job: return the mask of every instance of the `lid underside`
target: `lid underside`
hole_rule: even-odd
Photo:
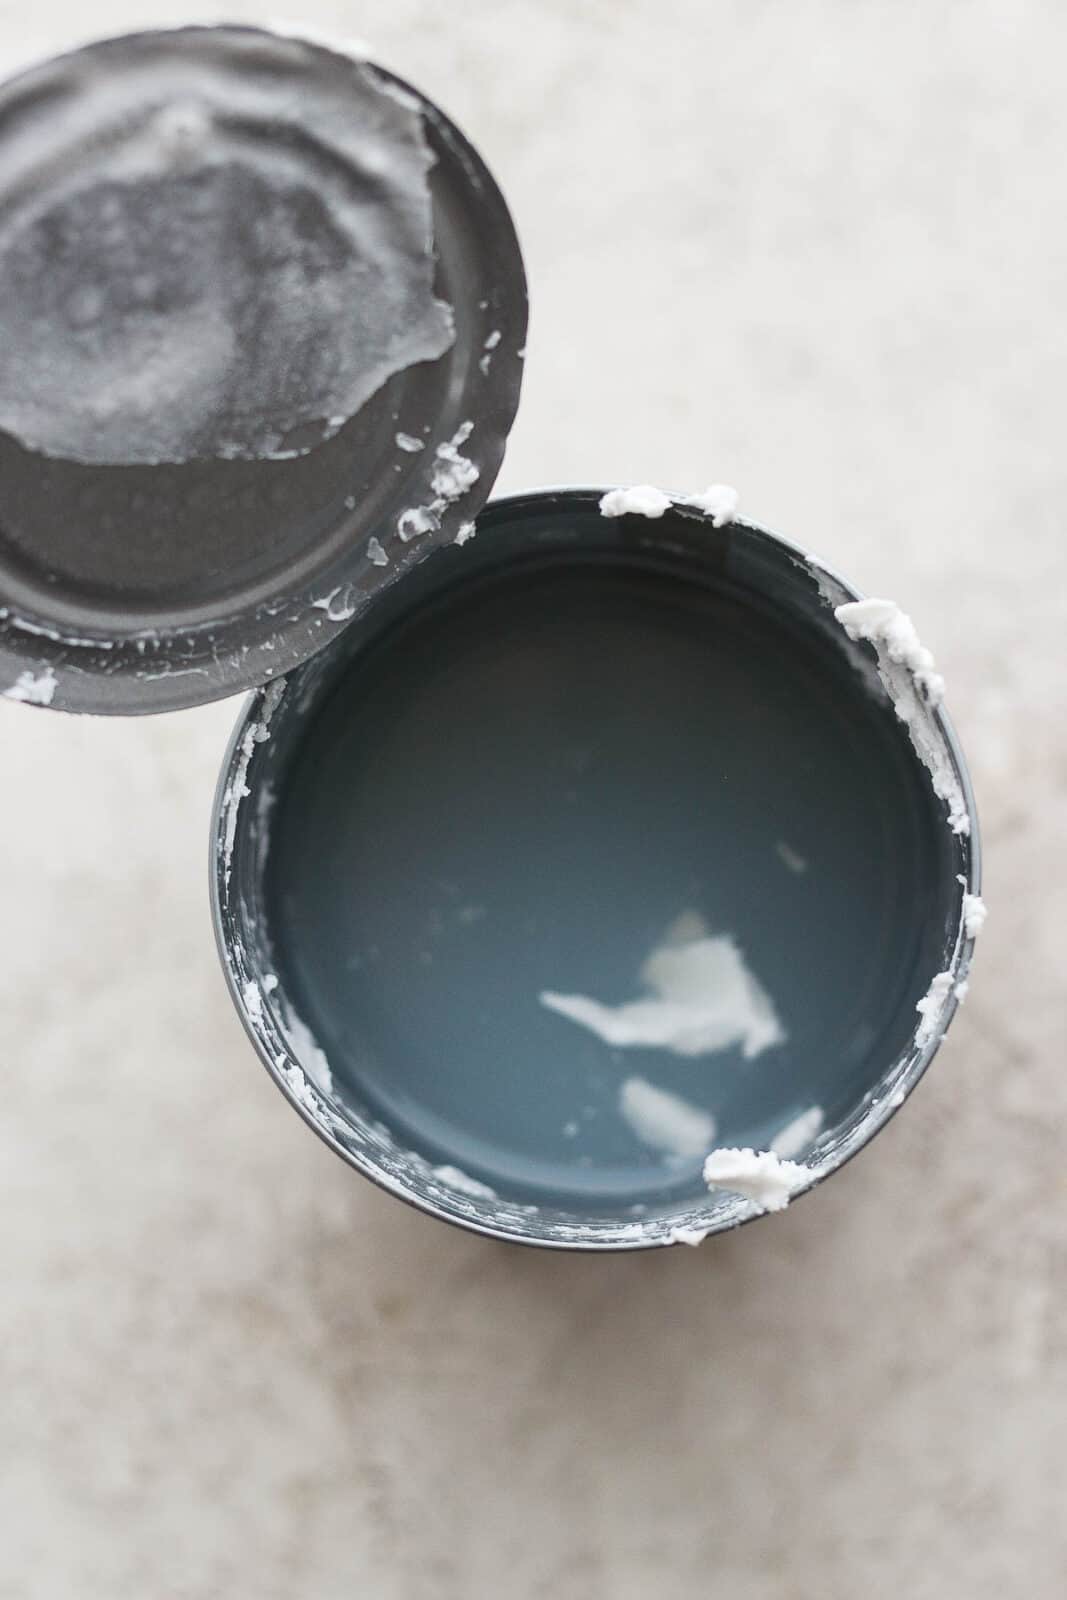
[[[320,46],[251,28],[193,28],[113,39],[42,65],[0,88],[0,520],[0,689],[10,697],[69,711],[128,713],[176,709],[222,697],[283,673],[319,649],[380,588],[471,519],[490,493],[518,401],[526,327],[525,279],[514,228],[496,184],[462,135],[429,101],[384,71]]]

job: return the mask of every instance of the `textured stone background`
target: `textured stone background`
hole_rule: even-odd
[[[255,1062],[228,1004],[213,950],[205,890],[208,805],[234,706],[137,723],[98,724],[0,705],[0,1038],[0,1595],[5,1600],[496,1600],[675,1600],[714,1593],[735,1600],[1053,1600],[1063,1594],[1065,1393],[1063,832],[1067,776],[1065,504],[1067,11],[1058,0],[933,5],[852,0],[372,0],[318,8],[316,20],[362,36],[449,107],[483,149],[514,204],[534,288],[527,393],[501,484],[648,479],[685,489],[719,477],[739,484],[748,512],[815,547],[865,587],[903,600],[941,659],[983,810],[990,915],[967,1007],[923,1087],[872,1149],[794,1211],[701,1249],[595,1262],[499,1248],[432,1224],[361,1183],[308,1134]],[[36,0],[31,17],[43,43],[87,24],[72,0]],[[97,2],[95,28],[180,16],[170,6]],[[27,49],[25,7],[1,5],[0,39],[11,56]],[[228,0],[231,16],[261,18],[271,9]]]

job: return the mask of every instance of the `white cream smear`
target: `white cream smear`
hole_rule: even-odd
[[[702,916],[690,911],[676,921],[661,944],[654,948],[640,970],[639,979],[651,995],[612,1006],[583,995],[542,991],[540,1004],[590,1031],[613,1048],[663,1048],[683,1057],[696,1057],[739,1045],[746,1061],[785,1041],[786,1034],[769,995],[750,971],[738,946],[729,935],[709,936]]]
[[[709,1189],[723,1189],[743,1195],[764,1212],[779,1211],[787,1208],[792,1193],[811,1176],[811,1170],[803,1165],[781,1158],[772,1151],[757,1152],[750,1148],[722,1148],[711,1153],[704,1162],[703,1177]]]
[[[944,679],[937,671],[933,654],[921,644],[911,619],[891,600],[873,598],[836,605],[834,614],[851,639],[869,641],[876,650],[879,676],[899,718],[907,727],[913,746],[930,773],[935,794],[946,803],[951,831],[968,835],[971,826],[962,789],[931,714],[940,703],[944,692]]]
[[[715,1119],[711,1114],[693,1105],[680,1096],[656,1086],[639,1076],[631,1076],[621,1084],[619,1094],[620,1114],[641,1142],[677,1161],[701,1156],[714,1141],[716,1129]]]

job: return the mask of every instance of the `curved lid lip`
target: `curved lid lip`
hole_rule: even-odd
[[[352,466],[352,493],[336,495],[331,524],[315,533],[293,563],[185,611],[137,602],[102,612],[61,582],[27,587],[16,568],[5,569],[0,533],[0,694],[18,701],[76,713],[141,714],[193,707],[267,683],[317,653],[370,599],[433,548],[451,541],[489,498],[519,402],[527,324],[526,278],[515,228],[502,194],[478,153],[451,120],[419,90],[385,69],[295,30],[222,25],[144,31],[82,47],[93,51],[203,43],[208,36],[236,41],[279,40],[336,64],[337,57],[415,102],[436,162],[429,172],[439,293],[454,306],[457,340],[443,356],[400,372],[330,440],[286,467],[309,469],[331,449]],[[459,450],[477,473],[465,472],[442,497],[432,484],[443,450]],[[360,427],[373,409],[377,457],[370,491],[359,479]],[[416,454],[394,442],[409,414],[419,415],[425,445]],[[397,526],[405,511],[429,512],[427,531],[403,536]],[[372,537],[385,549],[389,564],[379,566],[367,553]],[[22,95],[35,67],[14,82]]]

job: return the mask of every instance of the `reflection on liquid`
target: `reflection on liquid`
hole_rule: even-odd
[[[772,1000],[749,969],[734,939],[728,935],[709,936],[703,918],[696,912],[686,912],[670,927],[664,941],[651,951],[638,976],[650,996],[611,1006],[582,995],[542,991],[540,1001],[547,1008],[590,1030],[612,1048],[661,1048],[683,1057],[695,1057],[738,1046],[746,1060],[787,1039]]]
[[[658,1087],[637,1075],[623,1081],[619,1093],[619,1111],[639,1141],[675,1160],[703,1157],[713,1147],[716,1130],[715,1118],[709,1113],[693,1105],[678,1095]]]

